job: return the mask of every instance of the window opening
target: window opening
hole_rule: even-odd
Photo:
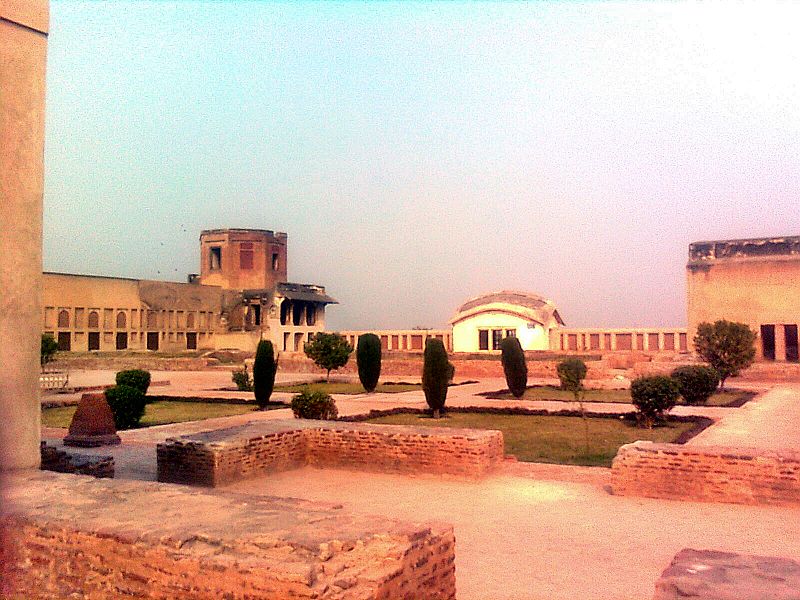
[[[222,247],[210,247],[210,259],[209,266],[210,270],[217,270],[221,269],[221,265]]]

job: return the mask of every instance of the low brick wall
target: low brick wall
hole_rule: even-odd
[[[773,451],[743,448],[688,446],[638,441],[621,447],[612,464],[612,490],[614,494],[694,501],[723,502],[745,504],[800,505],[800,451]]]
[[[451,526],[433,523],[408,523],[377,517],[351,515],[336,505],[288,499],[204,492],[179,486],[130,481],[98,480],[78,476],[32,471],[7,477],[0,522],[0,597],[32,600],[74,597],[102,599],[132,598],[255,599],[311,598],[359,600],[401,598],[455,599],[454,534]]]
[[[48,445],[42,440],[40,449],[42,470],[64,473],[72,473],[91,476],[99,478],[114,478],[115,464],[113,456],[103,456],[83,454],[68,452]]]
[[[289,420],[274,420],[168,439],[157,446],[158,481],[213,486],[307,465],[385,472],[447,474],[476,478],[484,476],[503,460],[503,438],[501,432],[464,429],[434,428],[327,421]]]
[[[656,583],[654,600],[682,600],[689,598],[701,600],[797,600],[800,596],[800,563],[784,558],[745,555],[714,551],[685,549],[678,553]]]

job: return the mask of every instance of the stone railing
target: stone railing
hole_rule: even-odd
[[[800,451],[774,451],[751,448],[738,448],[665,444],[639,441],[621,447],[612,464],[612,490],[614,494],[681,500],[749,504],[789,505],[800,506]]]
[[[301,420],[264,421],[226,429],[205,432],[169,439],[157,446],[158,481],[211,486],[220,486],[240,480],[301,467],[305,465],[381,472],[447,474],[471,478],[483,477],[503,460],[503,437],[500,431],[367,424],[363,423]]]
[[[551,351],[576,352],[596,351],[601,352],[624,352],[637,351],[654,353],[667,352],[688,352],[686,328],[635,328],[615,329],[593,328],[560,328],[551,331],[550,347]]]
[[[359,336],[365,333],[373,333],[380,338],[382,349],[386,351],[417,352],[423,352],[425,345],[425,341],[429,338],[437,338],[443,341],[446,350],[452,353],[452,329],[420,329],[386,330],[349,330],[340,332],[355,349]]]

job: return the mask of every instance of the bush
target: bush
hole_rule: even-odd
[[[123,430],[138,427],[145,410],[145,394],[138,388],[122,384],[109,388],[105,391],[105,395],[112,412],[117,430]]]
[[[42,334],[41,337],[40,365],[43,367],[48,363],[55,360],[55,355],[58,350],[58,344],[51,334]]]
[[[305,419],[333,420],[339,415],[334,401],[331,396],[320,391],[313,391],[306,389],[299,394],[294,396],[291,401],[291,408],[295,417]]]
[[[116,374],[116,384],[128,386],[135,388],[141,391],[143,395],[146,395],[151,381],[151,376],[148,371],[139,369],[134,369],[130,370],[125,370],[121,371]]]
[[[454,374],[454,368],[448,359],[447,353],[441,340],[434,338],[428,338],[424,352],[424,359],[422,381],[423,390],[428,404],[431,409],[434,418],[439,418],[441,411],[444,407],[449,383],[452,379]]]
[[[271,341],[265,340],[261,340],[257,347],[253,368],[253,389],[257,405],[261,408],[265,408],[268,404],[274,388],[275,379],[278,366],[278,359],[274,355],[274,350]]]
[[[712,324],[705,322],[699,324],[693,341],[698,355],[715,369],[720,379],[720,386],[723,390],[727,377],[736,376],[744,369],[751,365],[755,357],[755,346],[756,334],[744,323],[732,322],[725,320],[718,320]]]
[[[526,391],[528,374],[525,354],[517,337],[505,337],[501,343],[501,359],[506,380],[509,390],[516,397],[522,397]]]
[[[697,365],[686,365],[675,369],[670,376],[678,383],[679,393],[687,404],[705,404],[708,399],[714,392],[719,384],[719,377],[715,370],[709,366]]]
[[[583,388],[582,382],[587,373],[587,368],[585,363],[582,359],[576,358],[569,358],[560,362],[557,366],[557,373],[560,380],[560,386],[562,390],[570,391],[575,395],[577,401],[578,395]]]
[[[637,410],[637,420],[647,428],[651,428],[655,423],[664,419],[664,413],[674,407],[679,396],[678,383],[670,377],[664,376],[651,376],[649,377],[639,377],[632,382],[630,390],[632,401]]]
[[[329,380],[330,371],[337,369],[346,365],[353,350],[344,337],[337,333],[328,333],[320,332],[315,334],[311,340],[304,345],[304,353],[319,367],[327,371],[327,375],[326,380]]]
[[[379,380],[381,368],[381,344],[378,336],[371,333],[359,335],[356,352],[356,358],[359,378],[364,389],[368,392],[373,392],[377,386]]]
[[[246,366],[245,364],[243,370],[239,371],[232,371],[232,381],[236,384],[238,391],[252,391],[253,387],[252,380]]]

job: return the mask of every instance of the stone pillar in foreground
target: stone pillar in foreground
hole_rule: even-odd
[[[49,11],[47,0],[0,0],[0,470],[38,468],[40,460],[40,407],[38,379],[41,325],[42,233],[45,72]]]

